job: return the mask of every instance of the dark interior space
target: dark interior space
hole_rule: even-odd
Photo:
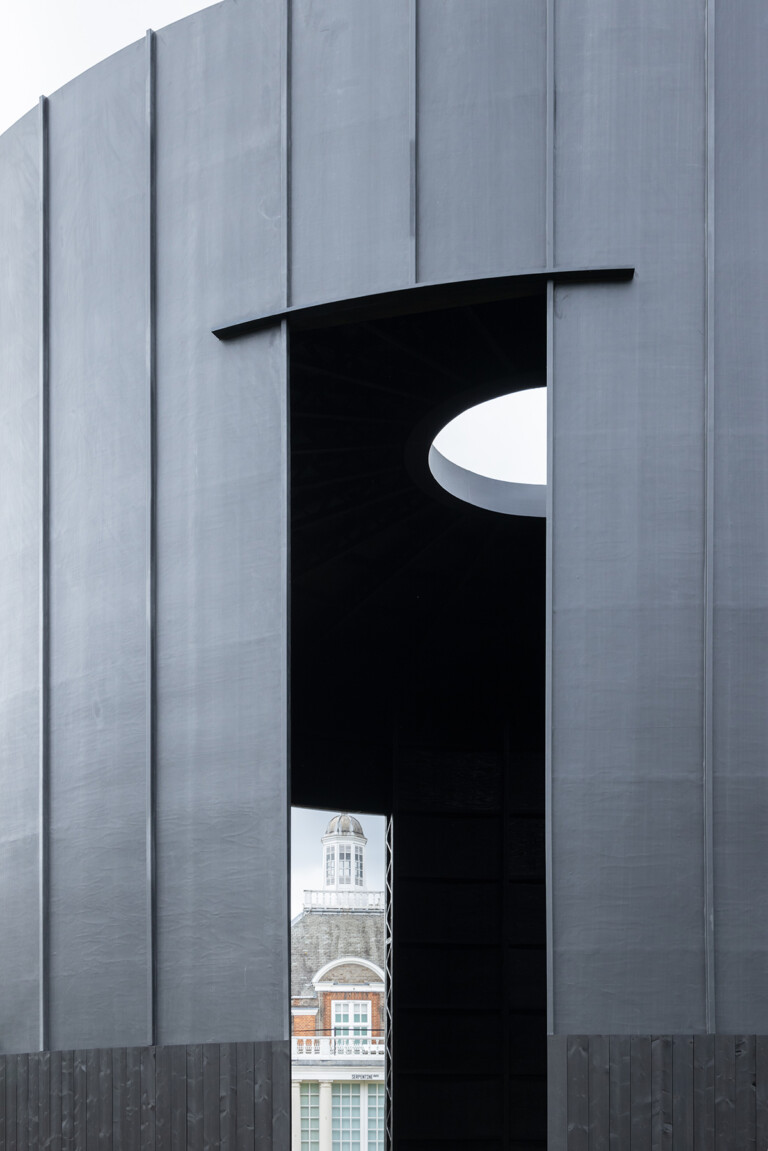
[[[545,521],[475,509],[442,492],[428,474],[427,453],[434,434],[456,413],[491,396],[545,383],[546,300],[540,294],[291,333],[291,717],[292,802],[297,805],[393,813],[393,1115],[395,1148],[540,1147],[546,1144],[544,768],[545,636]]]

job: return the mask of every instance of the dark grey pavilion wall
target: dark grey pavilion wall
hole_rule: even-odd
[[[285,9],[280,2],[220,5],[120,52],[69,84],[0,139],[2,438],[0,602],[3,656],[0,690],[4,803],[0,812],[0,897],[4,926],[0,951],[0,1047],[5,1051],[224,1041],[282,1040],[287,1036],[286,487],[286,347],[281,328],[226,346],[209,334],[219,318],[273,305],[285,299]],[[48,473],[50,497],[42,502],[42,476]]]
[[[636,279],[624,288],[557,290],[554,311],[554,427],[552,571],[552,1030],[562,1033],[690,1032],[759,1033],[768,1029],[765,826],[768,809],[766,734],[768,548],[765,525],[768,412],[765,390],[766,215],[766,25],[764,7],[755,0],[736,5],[689,0],[674,5],[593,0],[582,6],[556,5],[556,76],[555,254],[558,262],[586,259],[632,263]]]

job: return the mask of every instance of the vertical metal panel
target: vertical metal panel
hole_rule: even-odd
[[[636,1032],[696,1031],[705,1025],[702,740],[703,721],[704,371],[704,1],[626,3],[615,0],[587,0],[585,5],[558,4],[556,23],[555,261],[630,261],[639,271],[630,286],[556,289],[554,358],[553,625],[552,709],[554,962],[555,1031]]]
[[[51,289],[51,529],[50,1042],[53,1047],[110,1045],[116,1041],[143,1042],[147,1034],[144,840],[145,836],[145,473],[147,445],[144,357],[146,313],[145,231],[147,187],[145,157],[143,45],[134,45],[62,89],[50,103]]]
[[[270,1045],[271,1065],[271,1089],[269,1098],[261,1104],[267,1112],[271,1114],[271,1129],[266,1147],[275,1148],[289,1147],[291,1136],[290,1094],[291,1090],[291,1057],[288,1043],[275,1043]]]
[[[0,937],[0,1051],[28,1051],[39,1046],[38,873],[39,651],[39,403],[41,268],[40,115],[34,110],[3,135],[0,144],[0,437],[0,651],[0,786],[4,800],[0,812],[0,913],[4,927]]]
[[[409,0],[362,5],[355,0],[293,0],[292,9],[291,54],[291,280],[293,304],[374,291],[409,283],[411,269],[409,111]]]
[[[6,1063],[5,1100],[6,1144],[8,1151],[17,1151],[17,1126],[16,1122],[17,1112],[17,1095],[18,1061],[17,1057],[10,1057]]]
[[[254,1145],[259,1148],[271,1146],[272,1120],[271,1109],[268,1104],[272,1093],[272,1052],[269,1044],[255,1043],[254,1048],[253,1104],[254,1112]]]
[[[768,126],[768,31],[763,3],[747,0],[734,8],[726,3],[717,4],[713,47],[716,91],[715,244],[715,519],[715,810],[718,1031],[768,1031],[768,919],[761,910],[768,881],[768,861],[764,847],[768,794],[765,764],[768,741],[768,661],[768,530],[763,509],[768,478],[768,399],[765,384],[768,343],[762,309],[768,287],[768,224],[764,197],[768,168],[764,143]]]
[[[279,301],[283,295],[280,142],[282,4],[274,0],[210,9],[157,36],[157,218],[157,749],[156,830],[157,860],[158,1038],[164,1042],[278,1038],[287,1034],[287,802],[285,661],[286,657],[286,349],[279,329],[225,347],[210,335],[213,315],[238,314]]]
[[[52,1128],[51,1101],[51,1053],[46,1051],[39,1054],[38,1059],[38,1093],[35,1101],[38,1111],[38,1133],[37,1137],[39,1147],[47,1149],[51,1146]]]
[[[419,279],[428,280],[506,272],[515,269],[545,265],[546,77],[546,5],[539,0],[419,0],[418,45],[418,165],[417,262]]]

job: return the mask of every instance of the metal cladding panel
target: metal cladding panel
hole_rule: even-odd
[[[589,0],[577,6],[558,5],[556,27],[555,262],[630,263],[636,267],[635,281],[625,286],[557,289],[554,298],[551,666],[553,1031],[579,1033],[694,1031],[705,1027],[705,883],[703,747],[704,687],[705,401],[705,25],[703,0]]]
[[[0,430],[0,664],[0,784],[3,800],[0,810],[0,959],[0,1051],[26,1051],[38,1046],[38,927],[39,905],[38,877],[39,569],[39,435],[40,223],[40,112],[32,111],[0,138]]]
[[[764,913],[768,878],[765,833],[768,817],[768,775],[766,771],[768,724],[768,527],[764,516],[768,483],[768,396],[765,377],[768,358],[765,306],[768,290],[768,220],[764,206],[768,167],[765,145],[768,130],[768,74],[765,67],[768,38],[764,4],[752,0],[732,8],[718,6],[714,43],[716,117],[714,127],[716,150],[714,198],[715,289],[714,452],[714,583],[715,899],[717,1026],[722,1031],[768,1030],[768,916]]]
[[[291,302],[295,304],[371,292],[408,283],[413,278],[411,218],[411,113],[410,0],[390,0],[386,3],[361,4],[356,0],[294,0],[291,24]]]
[[[417,100],[418,278],[427,281],[545,266],[546,70],[546,3],[532,0],[419,0],[417,32],[418,95]]]
[[[135,44],[80,77],[50,100],[51,352],[50,419],[51,561],[50,1044],[60,1048],[148,1042],[145,838],[146,645],[145,640],[147,413],[146,367],[148,170],[146,161],[144,44]]]
[[[158,35],[157,558],[157,966],[158,1042],[169,1043],[274,1039],[287,1037],[288,991],[286,685],[286,345],[279,326],[228,344],[210,334],[217,318],[275,304],[284,289],[284,235],[281,229],[281,65],[282,3],[270,1],[210,9]]]

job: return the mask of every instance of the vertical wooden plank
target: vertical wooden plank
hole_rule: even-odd
[[[588,1087],[589,1107],[589,1151],[610,1151],[610,1038],[606,1036],[589,1036],[589,1083]]]
[[[171,1051],[171,1151],[186,1151],[187,1084],[186,1046],[172,1046]]]
[[[653,1036],[651,1042],[651,1140],[654,1151],[672,1151],[672,1040],[670,1036]]]
[[[768,1036],[756,1036],[755,1064],[756,1068],[756,1137],[755,1141],[758,1151],[768,1147]]]
[[[237,1151],[253,1151],[254,1143],[254,1045],[250,1043],[237,1043]]]
[[[693,1035],[675,1035],[673,1039],[673,1136],[672,1143],[673,1151],[690,1151],[693,1145]]]
[[[278,1041],[271,1044],[272,1073],[271,1078],[272,1148],[290,1147],[291,1137],[291,1065],[289,1041]]]
[[[630,1143],[631,1151],[650,1151],[651,1147],[651,1036],[631,1036],[630,1041],[631,1058],[630,1073],[631,1097],[631,1124]]]
[[[588,1151],[589,1100],[588,1096],[589,1084],[589,1062],[588,1037],[581,1035],[568,1036],[567,1060],[568,1070],[567,1104],[568,1112],[568,1151]]]
[[[156,1119],[156,1048],[152,1047],[141,1048],[140,1061],[140,1139],[141,1151],[155,1151]]]
[[[203,1145],[204,1151],[218,1151],[219,1145],[220,1069],[218,1044],[210,1043],[202,1046],[202,1081],[203,1103]]]
[[[735,1037],[734,1053],[735,1065],[735,1114],[734,1121],[735,1145],[740,1149],[750,1151],[755,1145],[756,1123],[755,1062],[755,1037],[751,1035]]]
[[[220,1123],[220,1135],[221,1151],[236,1151],[237,1115],[237,1081],[236,1077],[237,1069],[237,1051],[236,1044],[220,1044],[220,1101],[219,1105]]]
[[[6,1055],[0,1055],[0,1147],[4,1148],[7,1146],[6,1139]]]
[[[98,1127],[98,1151],[111,1151],[113,1144],[113,1052],[111,1048],[103,1048],[98,1050],[98,1094],[97,1105]]]
[[[62,1052],[51,1052],[50,1060],[50,1151],[62,1151]]]
[[[203,1087],[202,1064],[202,1045],[187,1045],[187,1151],[203,1151]]]
[[[32,1151],[36,1151],[39,1146],[39,1053],[30,1053],[27,1058],[27,1147]]]
[[[116,1151],[120,1151],[126,1143],[126,1119],[127,1097],[126,1068],[126,1055],[125,1048],[113,1048],[112,1054],[113,1076],[113,1145]]]
[[[630,1037],[625,1035],[610,1036],[610,1151],[623,1151],[630,1146],[631,1134],[631,1050]]]
[[[38,1057],[38,1147],[46,1149],[50,1147],[52,1126],[51,1121],[51,1052],[41,1051]]]
[[[62,1051],[61,1058],[61,1151],[74,1151],[74,1054],[72,1050]]]
[[[548,1101],[548,1138],[547,1145],[550,1151],[567,1151],[567,1037],[563,1035],[549,1035],[547,1042],[547,1079]]]
[[[17,1104],[18,1056],[12,1055],[7,1057],[6,1068],[6,1091],[5,1100],[6,1122],[6,1145],[9,1151],[17,1151]]]
[[[74,1054],[73,1075],[73,1151],[86,1151],[86,1122],[87,1088],[86,1052],[82,1050],[76,1050]]]
[[[695,1035],[694,1040],[694,1099],[693,1112],[694,1132],[693,1151],[714,1151],[715,1124],[714,1105],[714,1035]]]
[[[264,1151],[272,1146],[271,1101],[272,1090],[271,1073],[271,1044],[259,1042],[253,1045],[254,1056],[253,1063],[253,1111],[254,1147]]]
[[[120,1151],[140,1151],[141,1093],[141,1047],[126,1047],[125,1052],[126,1061],[125,1084],[125,1149],[121,1147]]]
[[[98,1049],[89,1049],[86,1054],[86,1146],[89,1151],[93,1151],[99,1145],[99,1093],[100,1053]]]
[[[155,1066],[156,1090],[155,1145],[156,1151],[171,1151],[171,1049],[167,1046],[156,1047]]]
[[[17,1057],[18,1061],[17,1096],[16,1110],[17,1142],[18,1151],[28,1151],[29,1117],[28,1083],[29,1071],[29,1058],[27,1054],[22,1054]]]
[[[733,1036],[717,1034],[714,1041],[715,1051],[715,1145],[718,1151],[744,1151],[737,1147],[735,1140],[735,1041]]]

